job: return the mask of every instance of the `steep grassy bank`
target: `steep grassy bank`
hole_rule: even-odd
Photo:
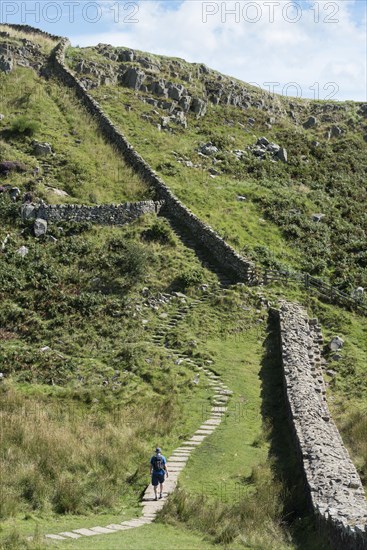
[[[18,67],[8,75],[0,74],[0,112],[5,116],[0,122],[0,161],[21,161],[27,169],[24,173],[12,174],[10,183],[52,203],[118,203],[150,197],[149,191],[113,149],[99,135],[93,120],[81,110],[79,104],[70,91],[60,87],[56,81],[40,78],[30,69]],[[33,145],[34,140],[50,143],[53,154],[40,158],[36,156]],[[53,189],[60,190],[68,194],[62,196]]]
[[[360,104],[294,100],[271,97],[283,107],[278,114],[253,106],[243,109],[228,105],[214,105],[209,102],[207,113],[201,117],[186,113],[187,128],[170,120],[170,113],[175,107],[174,101],[165,101],[171,110],[150,103],[160,99],[148,92],[137,92],[121,85],[111,84],[94,87],[90,90],[129,139],[186,204],[207,221],[234,246],[266,265],[298,268],[330,280],[342,290],[352,291],[356,286],[366,286],[364,241],[366,222],[363,206],[366,199],[365,177],[367,165],[365,112]],[[106,58],[105,51],[90,49],[69,49],[69,61],[74,70],[82,57],[86,60],[83,76],[93,82],[93,75],[88,74],[88,61],[115,72],[122,71],[121,64]],[[203,83],[206,77],[195,75],[196,68],[180,61],[173,82],[182,84],[192,92],[203,97]],[[260,160],[250,149],[262,136],[288,150],[288,163],[276,162],[269,153]],[[156,57],[161,69],[155,69],[154,78],[167,77],[165,59]],[[201,146],[209,141],[216,149],[216,153],[202,154]],[[302,126],[311,115],[315,116],[315,126],[306,129]],[[323,213],[320,222],[313,220],[313,214]],[[125,63],[124,67],[137,66],[137,62]],[[192,77],[187,85],[188,65]],[[330,128],[336,128],[330,137]]]

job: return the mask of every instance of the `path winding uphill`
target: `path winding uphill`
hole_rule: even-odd
[[[167,498],[176,488],[179,476],[191,455],[202,442],[216,430],[221,423],[226,413],[228,401],[232,393],[213,370],[196,364],[193,359],[170,348],[169,352],[173,355],[175,360],[195,371],[197,375],[204,377],[207,384],[213,390],[212,407],[209,416],[189,439],[173,451],[167,462],[167,468],[169,472],[169,476],[164,485],[164,494],[161,500],[155,501],[153,487],[149,484],[142,498],[142,516],[116,524],[76,529],[69,531],[45,535],[48,539],[60,541],[116,533],[120,531],[141,527],[154,521],[158,513],[163,507]],[[181,306],[173,317],[162,322],[160,329],[153,337],[153,341],[158,345],[163,346],[167,336],[185,316],[190,310],[206,299],[205,294],[201,299],[193,300],[189,303]]]

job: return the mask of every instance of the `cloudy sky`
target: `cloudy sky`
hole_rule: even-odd
[[[250,0],[246,1],[154,0],[132,1],[108,0],[100,1],[76,0],[40,1],[2,0],[0,8],[1,21],[34,25],[54,33],[69,36],[74,45],[87,46],[103,42],[182,58],[194,62],[202,62],[226,74],[287,95],[326,99],[367,101],[367,0]]]

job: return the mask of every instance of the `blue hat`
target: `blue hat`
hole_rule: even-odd
[[[157,447],[156,450],[157,453],[160,453],[161,452],[161,448]]]

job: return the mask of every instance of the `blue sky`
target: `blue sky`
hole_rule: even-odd
[[[286,0],[217,1],[181,0],[176,2],[169,0],[107,0],[94,2],[86,0],[2,0],[0,7],[1,22],[32,24],[53,33],[69,36],[74,45],[87,46],[101,42],[130,47],[161,54],[181,57],[192,62],[202,62],[224,73],[279,93],[324,99],[367,101],[367,77],[366,73],[367,43],[366,18],[367,2],[363,0],[298,0],[294,2]]]

